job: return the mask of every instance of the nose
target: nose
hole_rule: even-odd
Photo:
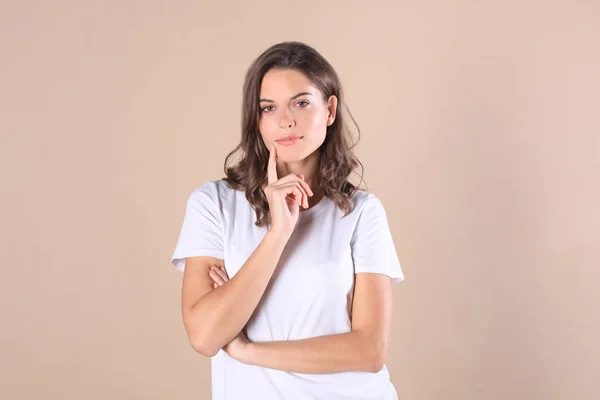
[[[286,129],[292,128],[296,125],[293,114],[288,109],[284,107],[280,115],[280,127]]]

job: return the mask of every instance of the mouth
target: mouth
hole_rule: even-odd
[[[294,137],[278,140],[276,142],[281,145],[285,146],[289,146],[294,144],[302,140],[303,136],[299,136],[301,137]]]

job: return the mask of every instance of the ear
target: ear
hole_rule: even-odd
[[[335,95],[331,95],[328,100],[327,103],[327,126],[328,126],[332,125],[335,120],[336,116],[337,107],[338,101],[337,97]]]

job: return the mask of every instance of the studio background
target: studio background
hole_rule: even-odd
[[[357,149],[368,188],[383,201],[406,280],[394,287],[393,337],[386,363],[401,400],[590,399],[600,399],[600,291],[600,123],[598,119],[600,83],[600,1],[375,1],[232,2],[124,1],[0,1],[0,148],[2,272],[0,282],[0,399],[210,399],[210,360],[194,352],[187,340],[179,308],[182,274],[169,263],[183,220],[185,203],[192,190],[209,180],[222,178],[224,157],[239,142],[242,82],[250,61],[271,45],[284,40],[300,40],[319,50],[339,72],[349,106],[363,133]]]

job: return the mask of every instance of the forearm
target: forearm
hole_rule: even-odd
[[[249,343],[247,349],[241,357],[240,361],[244,363],[263,367],[291,372],[313,374],[324,374],[354,371],[371,372],[378,372],[382,367],[374,347],[370,343],[366,335],[359,331],[353,331],[347,333],[310,338],[292,341],[256,342]]]
[[[286,236],[269,232],[236,274],[227,283],[208,293],[194,306],[192,312],[197,320],[202,321],[200,330],[196,334],[196,342],[210,354],[214,354],[237,335],[247,323],[253,313],[265,291],[279,260],[288,239]]]

